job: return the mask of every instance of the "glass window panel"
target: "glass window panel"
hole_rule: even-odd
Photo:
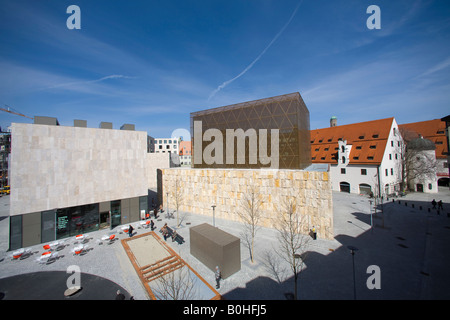
[[[55,228],[56,224],[55,222],[56,212],[55,210],[51,210],[49,211],[43,211],[41,214],[41,242],[49,242],[55,240]]]
[[[10,250],[13,250],[18,249],[22,247],[22,217],[23,216],[20,215],[16,216],[10,216]]]
[[[65,238],[70,236],[70,227],[69,223],[70,219],[70,213],[68,208],[65,208],[61,209],[57,209],[56,212],[56,239],[60,239]]]
[[[117,201],[111,201],[111,228],[113,228],[121,224],[121,201],[119,200],[115,200]]]

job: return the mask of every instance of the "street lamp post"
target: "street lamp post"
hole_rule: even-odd
[[[354,300],[356,300],[356,287],[355,272],[354,253],[359,249],[353,246],[347,246],[347,247],[350,251],[352,256],[353,272],[353,286],[354,296]]]
[[[170,193],[166,192],[166,204],[167,216],[170,217],[169,214],[168,200],[168,198],[169,200],[168,195]]]
[[[373,225],[372,210],[372,200],[369,200],[370,217],[371,225],[371,230],[373,230]]]
[[[212,205],[211,207],[213,208],[213,226],[215,226],[215,209],[216,205]]]

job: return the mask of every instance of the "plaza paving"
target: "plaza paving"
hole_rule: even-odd
[[[310,242],[304,269],[299,278],[298,294],[300,299],[354,299],[352,256],[347,246],[352,245],[359,249],[354,256],[357,299],[450,299],[450,273],[450,218],[446,216],[450,209],[450,193],[448,189],[441,189],[439,194],[409,194],[405,197],[386,201],[373,217],[371,226],[369,198],[333,191],[334,227],[334,240],[325,240],[320,238]],[[87,278],[95,276],[111,281],[114,285],[105,285],[97,299],[108,299],[115,296],[116,287],[122,288],[137,300],[148,299],[146,290],[119,240],[110,245],[96,243],[104,235],[114,231],[120,240],[129,236],[120,232],[120,226],[112,230],[99,230],[88,234],[90,250],[84,256],[74,256],[71,251],[74,245],[74,239],[68,239],[69,245],[60,251],[60,258],[50,264],[39,264],[36,260],[44,251],[41,245],[31,246],[33,255],[23,260],[10,261],[11,252],[7,252],[9,229],[9,196],[0,198],[0,280],[14,276],[44,271],[66,271],[68,266],[76,264]],[[258,230],[255,248],[255,262],[251,262],[247,247],[241,241],[241,270],[221,282],[219,292],[225,299],[275,299],[283,300],[290,297],[293,291],[293,279],[290,269],[275,253],[278,247],[277,232],[269,227]],[[188,213],[177,232],[186,239],[182,246],[168,239],[167,244],[200,275],[211,285],[215,286],[214,273],[189,253],[189,227],[206,222],[212,224],[212,217]],[[63,294],[66,289],[61,272],[58,272],[60,285],[48,286],[48,295],[43,291],[40,297],[44,299],[64,299]],[[242,224],[215,218],[216,227],[241,238]],[[370,275],[366,269],[373,264],[380,268],[381,289],[368,289],[366,282]],[[432,198],[444,201],[444,209],[439,216],[435,210],[428,211]],[[271,256],[278,271],[277,276],[267,268],[267,256]],[[164,218],[156,222],[157,230],[166,222],[173,228],[177,220]],[[93,289],[88,285],[83,289],[86,299],[91,299],[96,295]],[[0,282],[0,291],[4,299],[8,299],[8,288],[2,288]],[[150,231],[138,228],[138,223],[134,223],[137,235]],[[16,286],[25,285],[24,281],[17,281]],[[27,299],[27,291],[23,290],[23,299]]]

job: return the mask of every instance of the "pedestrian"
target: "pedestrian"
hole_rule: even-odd
[[[436,204],[437,204],[434,198],[431,203],[433,207],[432,208],[432,209],[436,209]]]
[[[152,219],[150,222],[151,231],[155,230],[154,229],[154,223]]]
[[[315,226],[313,226],[312,229],[313,240],[316,240],[317,236],[317,234]]]
[[[167,224],[166,222],[162,228],[161,228],[160,232],[163,234],[164,240],[166,240],[168,235]]]
[[[216,266],[215,271],[216,288],[217,289],[221,288],[220,287],[220,284],[221,274],[220,270],[218,266]]]
[[[132,237],[132,234],[134,229],[130,224],[128,229],[129,237]]]
[[[443,211],[443,204],[442,200],[439,200],[438,205],[438,209],[442,209]]]

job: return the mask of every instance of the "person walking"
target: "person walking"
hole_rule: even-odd
[[[432,205],[432,209],[436,209],[436,204],[437,204],[434,198],[431,203]]]
[[[132,237],[132,234],[134,229],[130,224],[128,230],[129,237]]]
[[[217,289],[221,288],[220,287],[220,284],[221,274],[220,270],[218,266],[216,266],[215,271],[216,288]]]

